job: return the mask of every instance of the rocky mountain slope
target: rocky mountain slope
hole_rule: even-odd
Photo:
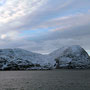
[[[25,70],[40,69],[46,69],[61,68],[89,68],[90,66],[90,60],[89,56],[85,50],[79,46],[77,45],[72,45],[74,46],[69,46],[63,47],[47,55],[43,55],[36,53],[31,52],[21,49],[0,49],[0,70]]]

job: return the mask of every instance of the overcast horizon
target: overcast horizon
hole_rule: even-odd
[[[0,0],[0,48],[21,48],[26,50],[35,52],[40,53],[49,53],[61,47],[68,45],[79,45],[82,47],[90,54],[90,0]]]

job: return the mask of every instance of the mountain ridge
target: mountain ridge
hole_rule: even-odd
[[[85,50],[81,47],[78,45],[74,45],[70,46],[66,46],[54,51],[54,52],[51,53],[47,55],[43,55],[38,53],[31,52],[23,49],[18,48],[12,49],[0,49],[0,70],[29,70],[38,69],[36,70],[41,69],[48,69],[63,68],[68,68],[69,66],[69,69],[71,64],[72,66],[70,67],[75,68],[89,68],[90,64],[90,60],[89,56]],[[75,65],[72,65],[72,61],[76,62],[78,62],[73,64]],[[73,57],[69,57],[70,54]],[[78,63],[81,63],[79,66]],[[58,62],[57,60],[58,58]],[[67,62],[69,63],[66,63]]]

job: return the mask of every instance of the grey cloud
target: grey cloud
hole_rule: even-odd
[[[32,51],[37,52],[44,53],[48,53],[65,45],[69,45],[78,44],[85,48],[87,50],[89,50],[90,49],[89,44],[90,46],[90,35],[90,13],[88,10],[90,5],[90,1],[88,0],[68,0],[70,1],[63,0],[59,0],[51,1],[53,0],[48,0],[48,2],[47,3],[43,5],[34,12],[30,14],[28,14],[22,17],[18,18],[15,20],[10,21],[9,23],[3,24],[0,27],[0,33],[3,34],[7,32],[15,31],[19,33],[22,31],[36,29],[42,28],[43,31],[43,28],[47,28],[52,27],[56,28],[44,33],[43,35],[38,35],[40,36],[33,37],[33,40],[29,39],[32,38],[28,36],[19,38],[18,37],[14,40],[9,39],[1,40],[0,41],[0,47],[3,48],[21,48]],[[80,12],[78,11],[81,10]]]

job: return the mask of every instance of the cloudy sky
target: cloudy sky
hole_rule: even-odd
[[[70,45],[81,45],[89,54],[90,52],[90,0],[0,0],[0,48],[22,48],[26,50],[32,51],[40,53],[49,53],[63,46]]]

